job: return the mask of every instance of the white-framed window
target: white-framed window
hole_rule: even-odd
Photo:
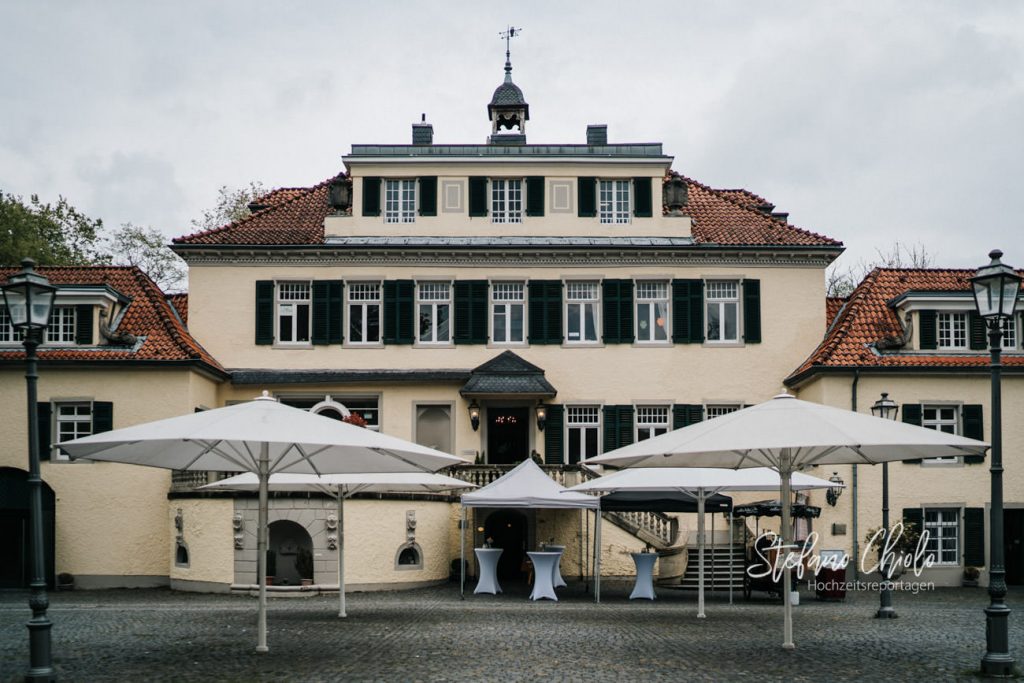
[[[54,403],[54,442],[55,446],[61,443],[91,435],[93,431],[92,412],[92,404],[87,402]],[[53,456],[55,460],[69,460],[68,456],[60,449],[56,448]]]
[[[311,286],[309,282],[278,282],[276,289],[276,312],[277,333],[276,338],[280,344],[310,344],[310,330]]]
[[[925,549],[927,556],[931,556],[936,564],[945,565],[959,565],[960,552],[959,547],[960,510],[956,508],[925,508],[924,513],[924,530],[928,532],[929,536]]]
[[[638,343],[667,342],[669,338],[669,317],[670,313],[669,286],[667,282],[645,281],[636,281],[636,338]]]
[[[71,344],[75,343],[76,314],[77,310],[75,306],[54,306],[51,311],[49,325],[46,330],[46,343],[51,344]]]
[[[669,432],[669,418],[670,412],[668,406],[650,406],[642,405],[636,407],[636,440],[640,441]]]
[[[599,185],[599,215],[600,223],[609,224],[625,224],[631,221],[631,182],[627,180],[600,180]]]
[[[3,305],[2,295],[0,295],[0,343],[19,344],[23,342],[24,334],[20,331],[14,329],[9,316],[6,305]]]
[[[416,194],[416,179],[387,179],[385,183],[385,200],[384,223],[411,223],[415,221]]]
[[[738,411],[742,406],[738,404],[709,404],[705,406],[705,419],[710,419]]]
[[[1018,333],[1018,316],[1014,315],[1008,319],[1003,321],[1002,348],[1006,350],[1016,350],[1019,344]]]
[[[294,407],[310,411],[328,418],[340,421],[352,414],[356,414],[366,422],[366,428],[372,431],[380,431],[380,421],[379,398],[375,396],[359,396],[325,395],[315,395],[291,396],[285,395],[277,397],[281,403]]]
[[[922,426],[951,434],[961,434],[960,405],[922,405]],[[959,462],[959,457],[955,456],[927,458],[922,460],[922,464],[950,464]]]
[[[493,282],[491,286],[492,310],[492,323],[491,340],[496,344],[524,343],[525,339],[525,284],[521,282]]]
[[[348,344],[378,344],[381,340],[381,284],[377,282],[354,282],[348,284],[348,317],[349,323]]]
[[[599,287],[597,282],[575,281],[568,281],[566,285],[566,339],[569,344],[594,343],[598,342],[599,312]]]
[[[566,406],[567,442],[567,454],[568,464],[575,464],[584,459],[598,455],[599,451],[600,411],[599,406]]]
[[[417,284],[417,304],[419,321],[418,334],[418,342],[422,344],[450,344],[451,300],[451,286],[449,282],[422,282]]]
[[[522,223],[522,181],[518,179],[491,179],[491,214],[493,223]]]
[[[719,281],[711,280],[706,282],[705,296],[706,304],[706,339],[708,343],[738,342],[739,336],[739,283],[735,281]]]
[[[967,332],[968,314],[961,312],[941,312],[937,314],[938,349],[966,349],[968,345],[967,340]]]

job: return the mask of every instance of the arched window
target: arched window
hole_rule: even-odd
[[[395,565],[395,570],[419,570],[423,568],[422,551],[419,545],[413,542],[400,546],[396,554]]]
[[[179,567],[189,567],[189,553],[186,543],[178,541],[175,553],[175,565]]]

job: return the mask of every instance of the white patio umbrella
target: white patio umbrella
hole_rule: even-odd
[[[258,564],[259,598],[257,652],[266,652],[266,606],[267,482],[271,474],[284,471],[311,474],[355,472],[412,472],[435,471],[447,466],[465,463],[464,459],[400,439],[281,404],[265,393],[261,398],[245,403],[142,424],[97,434],[61,444],[72,459],[84,458],[181,470],[196,470],[257,473],[259,479]]]
[[[619,471],[573,486],[569,490],[589,493],[600,492],[676,492],[691,495],[696,499],[698,510],[698,618],[705,618],[705,583],[704,579],[705,523],[704,517],[706,500],[717,493],[745,491],[777,491],[782,487],[779,472],[766,467],[761,467],[739,470],[716,468],[643,468],[638,467]],[[794,473],[791,488],[795,490],[826,489],[836,485],[832,482],[801,473]],[[596,574],[600,573],[600,553],[598,552]],[[599,585],[595,593],[598,602],[599,596]]]
[[[344,500],[357,493],[440,493],[457,489],[476,488],[476,485],[445,475],[430,473],[366,473],[314,475],[280,473],[269,476],[268,489],[276,491],[317,491],[336,497],[338,518],[338,551],[339,617],[347,617],[344,563],[345,538],[344,531]],[[248,472],[200,487],[206,489],[256,491],[259,487],[259,480],[256,474]]]
[[[788,394],[780,394],[763,403],[617,449],[587,460],[585,464],[624,467],[709,467],[742,468],[766,466],[778,471],[781,477],[781,497],[784,502],[791,499],[791,474],[815,464],[873,464],[889,461],[963,455],[983,455],[990,445],[984,442],[938,431],[800,400]],[[793,649],[790,575],[783,571],[784,593],[784,648]],[[790,505],[783,504],[781,531],[783,544],[790,548]]]

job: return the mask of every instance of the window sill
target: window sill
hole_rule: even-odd
[[[659,341],[639,342],[633,342],[631,346],[635,348],[671,348],[674,344],[670,341]]]
[[[415,342],[412,346],[413,348],[428,349],[440,349],[455,348],[455,344],[451,342],[438,343],[422,342]]]
[[[497,342],[491,342],[486,344],[485,348],[492,349],[499,349],[522,348],[529,348],[529,344],[525,342],[509,342],[505,343]]]
[[[342,348],[351,349],[374,349],[385,348],[385,345],[381,342],[369,342],[367,343],[347,343],[341,344]]]
[[[707,348],[742,348],[746,346],[746,343],[741,341],[732,341],[710,342],[706,341],[702,343],[702,347]]]
[[[563,342],[561,345],[562,348],[604,348],[605,344],[602,342]]]
[[[315,346],[311,343],[276,343],[271,345],[271,348],[275,349],[298,350],[312,350]]]

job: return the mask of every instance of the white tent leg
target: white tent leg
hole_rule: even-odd
[[[258,604],[258,622],[257,626],[258,636],[257,652],[267,652],[266,601],[266,581],[268,538],[268,492],[269,470],[269,446],[265,441],[261,446],[259,459],[258,488],[257,558]]]
[[[734,570],[735,566],[734,559],[734,543],[735,539],[734,526],[734,520],[730,510],[729,517],[729,600],[729,604],[733,605],[733,596]]]
[[[462,511],[460,529],[460,597],[464,600],[465,581],[466,577],[465,566],[465,542],[467,518],[466,508],[463,506]]]
[[[697,617],[701,619],[705,618],[704,571],[705,519],[705,493],[703,489],[698,489],[697,495],[698,503],[698,555],[699,559],[698,566],[698,613]]]
[[[338,546],[339,550],[338,561],[339,605],[339,617],[343,618],[347,617],[346,606],[345,571],[345,565],[344,550],[345,544],[344,521],[344,495],[339,487],[338,494]]]
[[[594,551],[595,555],[594,568],[595,602],[600,603],[601,558],[601,511],[599,507],[595,512],[596,517],[595,522],[595,532]]]
[[[782,458],[782,466],[779,471],[781,480],[782,516],[781,530],[782,536],[783,552],[787,552],[791,537],[791,479],[792,471],[788,454]],[[792,588],[790,572],[788,568],[783,574],[784,622],[784,640],[782,645],[783,649],[791,650],[795,648],[793,637],[791,593]]]

